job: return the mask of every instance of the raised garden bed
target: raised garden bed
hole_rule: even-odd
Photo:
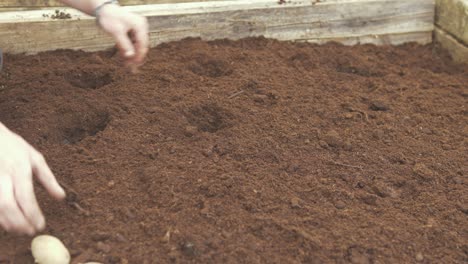
[[[326,24],[334,30],[317,26],[305,39],[322,43],[331,38],[349,44],[364,42],[401,45],[358,45],[295,43],[262,38],[243,38],[258,33],[258,23],[248,32],[243,21],[235,32],[226,19],[219,23],[224,27],[200,27],[193,35],[209,39],[216,38],[216,34],[241,40],[221,40],[209,41],[193,38],[161,44],[151,50],[147,62],[137,75],[127,75],[114,50],[92,52],[57,50],[32,55],[12,54],[28,50],[27,45],[9,46],[5,67],[0,74],[0,120],[43,152],[56,175],[69,193],[66,203],[53,202],[39,187],[37,195],[48,221],[47,233],[62,239],[72,254],[73,264],[92,260],[107,263],[460,263],[468,261],[466,154],[466,85],[468,81],[468,66],[452,61],[449,52],[441,52],[432,41],[433,20],[421,7],[428,1],[339,1],[323,1],[302,7],[310,23],[319,10],[337,10],[346,17]],[[297,16],[300,8],[268,4],[263,8],[247,9],[246,13],[231,10],[226,6],[208,16],[197,12],[151,18],[154,24],[169,26],[175,20],[237,18],[236,23],[259,12],[270,18],[278,14]],[[32,263],[29,238],[0,233],[0,263]],[[263,32],[279,39],[288,31],[300,36],[306,26],[293,24],[279,30],[275,20],[265,18]],[[379,20],[360,20],[345,11],[358,2],[365,2],[376,14],[359,13]],[[91,50],[108,47],[107,39],[96,34],[96,42],[85,42],[80,47]],[[395,19],[416,29],[399,35],[391,24]],[[183,33],[166,33],[161,29],[152,36],[162,36],[163,40],[177,40]],[[68,23],[93,24],[90,19],[49,22],[54,27]],[[414,4],[421,16],[417,16],[401,7]],[[354,21],[373,33],[365,34],[349,24]],[[198,10],[200,4],[182,4],[183,10]],[[19,22],[12,27],[25,27],[45,22]],[[28,46],[36,53],[46,47],[39,43]],[[52,38],[51,45],[70,45]],[[389,8],[379,9],[377,5],[385,2]],[[378,27],[379,37],[371,37]],[[162,5],[157,13],[170,6]]]

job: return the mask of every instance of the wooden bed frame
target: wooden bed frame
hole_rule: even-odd
[[[434,40],[450,52],[453,59],[458,62],[468,63],[468,0],[437,0],[436,16],[435,23]]]
[[[253,36],[262,36],[282,40],[321,43],[334,41],[349,45],[369,43],[379,45],[396,45],[409,42],[426,44],[436,40],[449,50],[457,61],[467,62],[468,26],[468,0],[288,0],[281,4],[278,0],[195,1],[187,0],[121,0],[125,8],[148,17],[150,28],[151,47],[164,42],[179,40],[188,37],[199,37],[206,40],[227,38],[236,39]],[[95,51],[109,48],[114,45],[114,41],[96,27],[94,18],[85,15],[75,10],[59,7],[59,2],[55,0],[3,0],[0,4],[0,46],[6,53],[22,53],[33,54],[39,52],[60,49],[81,49],[87,51]],[[57,9],[71,15],[71,19],[51,19]]]

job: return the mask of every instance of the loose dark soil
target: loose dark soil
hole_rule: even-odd
[[[193,39],[162,45],[150,51],[148,61],[137,75],[127,74],[117,54],[111,51],[93,53],[58,51],[31,56],[6,55],[4,71],[0,73],[0,120],[43,152],[55,174],[68,191],[67,202],[57,203],[47,196],[42,188],[37,187],[38,196],[48,221],[47,233],[61,238],[72,253],[75,262],[93,260],[111,263],[463,263],[468,261],[467,101],[468,67],[454,65],[433,47],[410,44],[394,47],[294,44],[261,39],[205,42]],[[0,235],[0,263],[33,263],[28,247],[32,238],[4,234]]]

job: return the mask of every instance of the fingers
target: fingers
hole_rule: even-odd
[[[117,44],[118,47],[122,55],[125,59],[130,59],[135,56],[135,50],[133,44],[126,31],[122,30],[120,30],[116,32],[114,36],[116,40]]]
[[[25,233],[29,235],[33,235],[35,231],[33,227],[27,220],[18,206],[15,199],[13,185],[11,178],[7,175],[0,175],[0,224],[6,231],[12,232]]]
[[[39,207],[34,191],[31,169],[28,167],[22,174],[24,175],[18,175],[15,177],[13,177],[13,186],[17,204],[30,224],[32,224],[37,231],[43,230],[45,226],[45,220],[43,215]]]
[[[125,64],[133,69],[141,65],[148,51],[149,44],[148,27],[148,23],[146,18],[129,12],[126,10],[114,5],[107,5],[101,10],[99,22],[102,28],[113,36],[116,41],[119,50],[125,60]],[[130,33],[133,36],[129,36]]]
[[[42,155],[38,152],[23,139],[5,128],[3,130],[0,128],[0,163],[0,226],[7,231],[32,235],[37,231],[43,230],[45,226],[45,219],[40,209],[34,192],[33,181],[33,172],[46,188],[50,194],[56,198],[61,199],[65,198],[65,193],[58,183],[45,161]]]
[[[44,158],[41,154],[34,150],[33,150],[30,155],[31,164],[33,173],[49,193],[50,195],[59,200],[64,199],[66,195],[64,190],[59,184],[56,179],[46,162]]]
[[[143,61],[148,51],[149,43],[148,29],[148,25],[146,19],[143,19],[135,25],[133,29],[135,41],[135,47],[136,53],[133,61],[137,64],[141,64]]]

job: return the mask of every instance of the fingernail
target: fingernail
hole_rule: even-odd
[[[126,57],[131,57],[135,55],[133,54],[135,54],[133,50],[127,50],[124,55]]]
[[[42,230],[45,228],[45,221],[44,217],[40,217],[40,219],[38,221],[36,228],[41,231]]]
[[[59,185],[58,191],[59,189],[58,194],[60,197],[58,197],[62,199],[66,197],[66,193],[64,189],[60,186]]]

